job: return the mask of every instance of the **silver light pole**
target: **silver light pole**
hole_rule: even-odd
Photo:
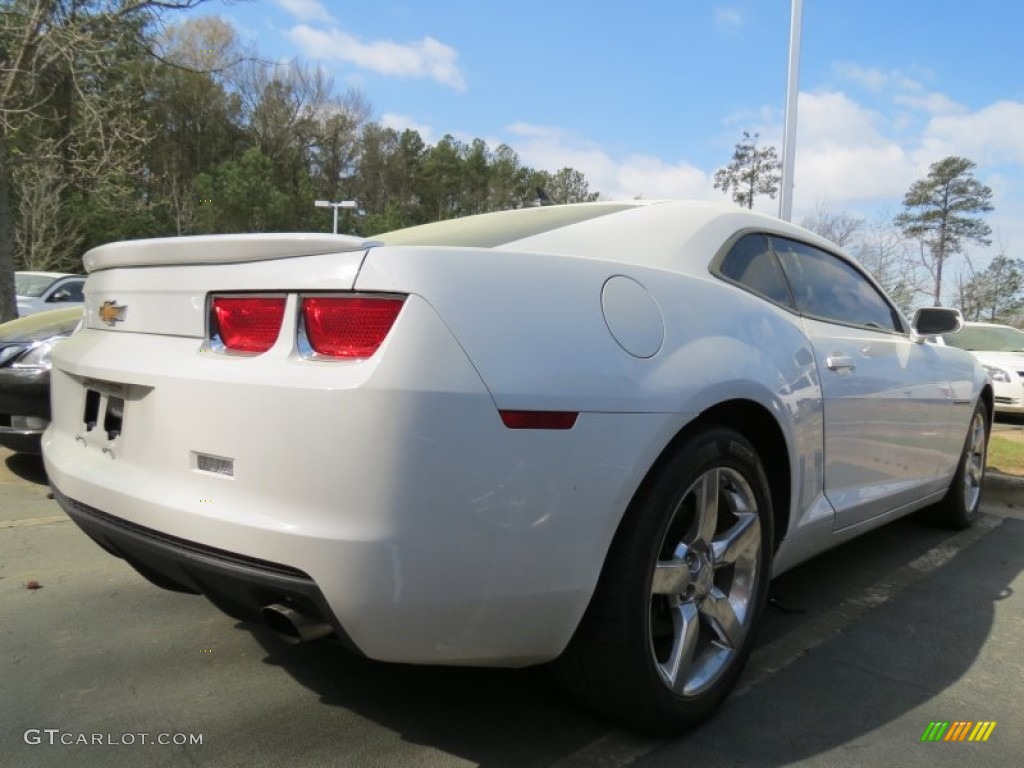
[[[333,208],[333,233],[338,234],[338,208],[353,209],[357,209],[358,206],[356,201],[350,200],[336,202],[324,200],[316,200],[314,203],[315,207],[328,207]]]
[[[799,86],[799,66],[802,25],[802,0],[792,0],[787,97],[785,121],[779,218],[790,222],[792,215],[792,200],[794,184],[793,180],[795,163],[797,115],[797,106]]]

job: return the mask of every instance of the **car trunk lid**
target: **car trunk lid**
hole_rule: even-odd
[[[94,329],[200,338],[205,337],[209,295],[216,293],[255,294],[284,294],[307,291],[351,291],[367,249],[376,243],[352,236],[312,234],[262,234],[256,235],[202,236],[119,242],[89,250],[83,260],[88,276],[83,326]]]

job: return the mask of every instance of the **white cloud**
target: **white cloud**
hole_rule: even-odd
[[[813,206],[817,199],[827,199],[838,207],[844,203],[880,198],[901,197],[916,176],[914,161],[897,141],[884,135],[885,121],[881,115],[852,100],[843,93],[830,91],[818,93],[800,92],[798,106],[798,128],[794,180],[794,205]],[[769,128],[761,132],[764,139],[781,149],[781,140],[776,141],[771,137],[782,133]]]
[[[931,163],[950,155],[966,156],[978,163],[981,179],[987,168],[991,172],[1001,167],[1024,164],[1024,133],[1017,128],[1024,123],[1024,103],[1009,101],[998,102],[972,112],[959,106],[949,110],[933,109],[920,129],[906,132],[914,124],[901,115],[884,114],[868,108],[841,92],[800,93],[795,182],[795,197],[806,204],[818,197],[825,197],[836,202],[887,199],[899,202],[912,182],[923,177]],[[938,99],[947,99],[942,94],[932,94]],[[920,111],[930,111],[922,103]]]
[[[813,210],[816,200],[826,200],[833,211],[849,210],[869,218],[882,209],[897,211],[909,186],[926,175],[930,164],[949,155],[965,156],[979,164],[974,176],[992,188],[995,211],[984,216],[995,232],[992,247],[971,246],[972,259],[983,266],[998,251],[1000,240],[1012,254],[1024,241],[1024,184],[1019,181],[1024,160],[1024,133],[1017,128],[1024,123],[1024,102],[1003,100],[970,112],[958,104],[955,109],[938,110],[921,103],[908,123],[906,115],[872,110],[842,92],[800,93],[794,198],[794,221]],[[757,207],[772,213],[778,211],[762,199]]]
[[[314,29],[306,25],[296,25],[286,34],[302,51],[306,57],[317,59],[346,61],[360,68],[386,75],[410,78],[428,78],[460,91],[465,90],[465,81],[457,63],[458,53],[452,48],[429,36],[410,43],[398,43],[388,40],[365,42],[335,27],[327,31]]]
[[[554,172],[564,167],[572,167],[584,173],[592,191],[600,192],[603,200],[630,199],[639,196],[649,199],[670,198],[695,198],[714,199],[711,181],[704,172],[687,162],[671,163],[650,155],[632,154],[617,159],[593,142],[553,127],[516,122],[506,128],[516,138],[508,142],[517,152],[525,164],[535,168]]]
[[[926,121],[914,120],[917,128],[908,132],[902,116],[869,108],[841,91],[800,93],[794,193],[794,209],[812,210],[817,200],[827,200],[834,209],[870,209],[886,204],[898,206],[909,187],[927,173],[928,164],[951,154],[966,156],[978,163],[977,177],[996,191],[996,218],[1013,239],[1024,227],[998,215],[1002,198],[1008,205],[1023,191],[1005,180],[1019,177],[1012,167],[1024,165],[1024,133],[1017,128],[1024,123],[1024,102],[1002,101],[972,112],[963,109],[924,115]],[[511,144],[529,166],[553,171],[569,165],[585,173],[592,190],[600,191],[605,199],[696,197],[702,199],[726,199],[712,184],[713,171],[726,163],[738,134],[729,123],[729,135],[722,137],[723,154],[715,166],[703,168],[686,159],[671,160],[642,154],[615,156],[591,140],[551,126],[518,123],[507,126]],[[772,144],[781,150],[781,115],[763,111],[746,114],[745,129],[760,133],[761,144]],[[776,213],[777,201],[758,199],[758,208]]]
[[[668,163],[661,159],[653,156],[636,154],[625,157],[614,165],[615,175],[611,189],[617,192],[616,198],[624,198],[639,195],[647,199],[680,198],[718,199],[709,175],[687,162]]]
[[[831,94],[831,99],[842,98],[846,107],[836,110],[826,129],[834,130],[837,123],[847,123],[845,141],[867,130],[867,137],[879,138],[877,127],[885,128],[895,135],[902,135],[900,141],[914,161],[915,171],[919,176],[932,162],[950,155],[965,156],[977,162],[980,167],[1024,164],[1024,132],[1019,128],[1024,122],[1024,101],[1002,100],[972,111],[941,92],[927,90],[922,83],[896,70],[885,72],[845,62],[834,65],[835,70],[849,81],[873,93],[884,93],[904,111],[891,113],[883,120],[879,114],[870,112],[843,94]],[[823,96],[801,94],[801,138],[803,135],[804,103]]]
[[[418,132],[424,142],[429,144],[435,142],[434,132],[431,126],[419,123],[407,116],[393,113],[386,113],[381,115],[379,122],[382,126],[392,129],[400,133],[407,129]]]
[[[1000,101],[973,112],[938,115],[932,118],[925,129],[918,155],[921,162],[928,164],[950,155],[967,157],[982,166],[997,166],[1009,164],[1024,165],[1024,104],[1019,101]]]
[[[529,139],[535,139],[555,141],[568,135],[559,129],[549,126],[543,126],[531,124],[523,122],[516,122],[506,127],[513,134]]]
[[[875,146],[845,147],[841,145],[814,145],[797,147],[794,181],[794,200],[803,205],[811,204],[815,199],[828,199],[839,204],[876,199],[900,199],[917,177],[913,165],[902,148],[892,143]]]
[[[916,80],[905,75],[898,70],[891,70],[887,72],[874,68],[868,68],[852,62],[837,62],[833,64],[833,68],[840,77],[871,92],[880,92],[884,90],[917,91],[924,89],[922,84]]]
[[[936,92],[918,93],[907,92],[894,95],[893,100],[896,104],[935,115],[959,113],[965,112],[965,108],[944,94]]]
[[[729,7],[718,6],[714,8],[714,20],[717,25],[723,27],[737,27],[743,24],[744,19],[739,10]]]
[[[802,142],[823,143],[864,146],[874,146],[883,140],[878,127],[883,121],[880,114],[865,107],[841,92],[827,91],[811,93],[800,92],[798,104],[798,140]]]
[[[894,104],[930,114],[944,114],[962,112],[965,108],[944,94],[927,90],[924,84],[898,70],[883,71],[878,69],[868,68],[849,62],[838,62],[833,65],[834,70],[845,80],[871,93],[888,96]]]
[[[274,0],[275,4],[282,8],[300,21],[320,21],[329,23],[335,21],[331,15],[319,0]]]

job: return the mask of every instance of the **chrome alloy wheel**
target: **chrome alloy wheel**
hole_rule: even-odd
[[[720,678],[742,647],[753,621],[759,579],[767,577],[761,573],[762,533],[755,494],[743,475],[731,467],[718,466],[705,472],[687,489],[673,513],[656,562],[651,583],[648,635],[655,664],[663,682],[676,696],[694,696],[708,689]]]
[[[986,460],[987,438],[987,425],[983,411],[977,410],[972,419],[969,436],[965,449],[963,479],[964,509],[971,513],[976,510],[981,492]]]

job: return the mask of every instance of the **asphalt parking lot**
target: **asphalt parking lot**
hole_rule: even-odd
[[[0,453],[0,766],[574,766],[871,766],[1017,766],[1024,751],[1024,667],[1019,641],[1024,631],[1024,479],[989,477],[981,524],[961,534],[935,530],[909,520],[897,521],[777,578],[756,651],[737,690],[713,720],[676,740],[656,740],[617,731],[564,700],[544,669],[500,671],[403,667],[357,659],[326,643],[286,647],[260,627],[238,624],[201,598],[158,590],[87,539],[50,499],[39,459]],[[988,742],[921,742],[924,731],[934,721],[996,721]]]

